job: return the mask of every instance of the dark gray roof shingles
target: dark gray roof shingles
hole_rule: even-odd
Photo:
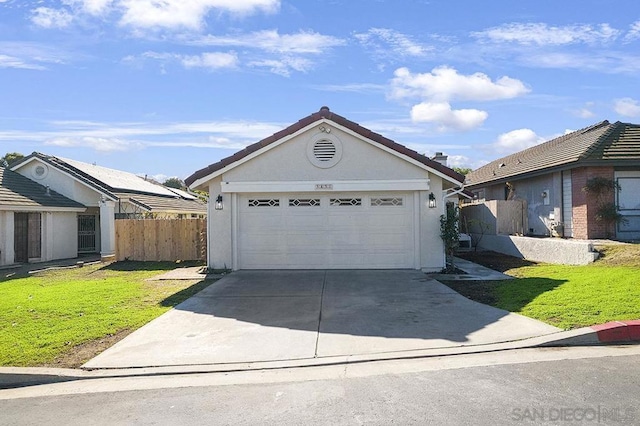
[[[611,124],[606,120],[580,130],[575,131],[527,149],[493,161],[467,174],[468,188],[491,182],[504,180],[559,167],[568,167],[578,164],[601,164],[612,160],[630,162],[640,160],[640,125],[618,122]]]
[[[18,173],[5,168],[0,168],[0,204],[14,207],[19,210],[20,207],[27,208],[39,207],[56,208],[85,208],[85,206],[62,195],[41,185],[34,181]]]

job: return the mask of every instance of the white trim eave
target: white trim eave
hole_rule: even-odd
[[[327,124],[333,126],[350,135],[366,142],[370,144],[410,163],[420,168],[436,175],[458,186],[463,182],[459,182],[449,176],[438,171],[422,163],[370,139],[363,136],[327,118],[322,118],[281,139],[266,146],[227,166],[197,180],[192,183],[188,188],[195,189],[202,186],[206,186],[209,181],[239,166],[264,153],[305,132],[311,128],[323,124]]]
[[[221,192],[226,193],[288,193],[331,192],[372,191],[425,191],[430,189],[430,183],[429,179],[414,179],[412,180],[352,180],[330,181],[304,181],[248,182],[221,182]]]
[[[462,183],[445,174],[438,171],[416,160],[397,151],[368,138],[364,137],[358,133],[331,121],[332,124],[344,132],[362,140],[382,150],[406,161],[441,178],[457,185],[463,184]]]
[[[229,165],[195,181],[188,187],[191,189],[196,189],[201,186],[207,185],[209,181],[235,168],[268,151],[305,132],[312,127],[318,125],[318,123],[326,121],[326,118],[312,123],[291,134],[287,135],[280,139],[264,147]]]
[[[31,212],[86,212],[87,208],[61,207],[30,206],[10,205],[0,205],[0,211]]]
[[[103,195],[112,201],[118,201],[118,198],[111,197],[107,192],[104,192],[86,183],[65,171],[49,163],[44,162],[40,159],[36,157],[32,157],[32,158],[11,168],[12,171],[15,171],[20,168],[32,162],[33,161],[37,161],[49,167],[53,167],[59,172],[79,183],[91,190],[99,194]],[[35,182],[45,186],[42,182]]]

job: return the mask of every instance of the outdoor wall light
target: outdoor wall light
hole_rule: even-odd
[[[434,194],[432,193],[430,193],[428,197],[428,207],[431,208],[435,208],[436,206],[436,198]]]
[[[215,201],[215,207],[214,205],[215,210],[222,210],[223,208],[223,199],[221,194],[219,195],[218,195]]]

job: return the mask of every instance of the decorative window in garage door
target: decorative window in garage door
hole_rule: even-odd
[[[330,199],[330,205],[333,206],[358,206],[362,205],[362,199],[360,198],[341,198],[337,199]]]
[[[320,199],[289,199],[289,206],[292,207],[320,207]]]
[[[385,198],[371,198],[370,203],[371,201],[371,206],[375,207],[380,206],[402,206],[403,204],[403,199],[399,197],[387,197]]]
[[[248,206],[251,207],[277,207],[281,204],[279,199],[249,199],[248,202]]]

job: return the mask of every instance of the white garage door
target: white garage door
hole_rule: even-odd
[[[238,245],[238,268],[243,269],[315,269],[414,268],[414,207],[413,194],[407,193],[378,194],[354,193],[341,193],[328,195],[308,194],[283,195],[275,194],[243,195],[239,196]]]

